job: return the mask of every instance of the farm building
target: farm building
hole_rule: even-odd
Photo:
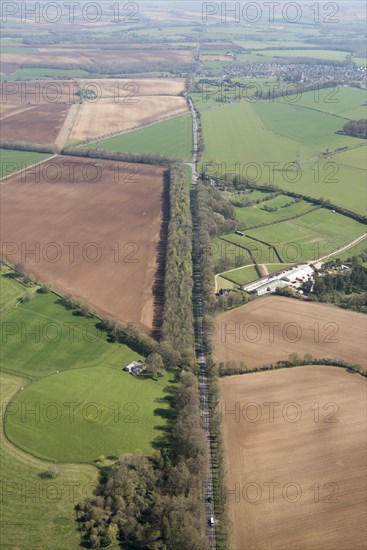
[[[137,360],[130,363],[122,369],[126,371],[127,371],[134,376],[137,376],[146,369],[145,365],[139,360]]]
[[[314,274],[314,270],[310,265],[306,264],[305,265],[301,265],[296,267],[295,268],[290,270],[285,274],[281,277],[282,280],[288,282],[303,281],[307,279]]]
[[[276,279],[269,283],[262,284],[252,291],[252,293],[259,296],[269,293],[275,292],[275,291],[278,287],[282,288],[288,285],[284,282],[277,279]]]
[[[283,270],[283,271],[261,278],[251,283],[242,286],[241,289],[256,295],[261,295],[270,292],[275,292],[277,287],[283,287],[289,284],[294,284],[301,283],[308,280],[313,276],[314,270],[309,264],[305,264]]]

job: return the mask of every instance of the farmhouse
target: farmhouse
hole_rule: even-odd
[[[139,360],[135,360],[123,368],[123,370],[127,371],[134,376],[137,376],[146,369],[145,365]]]

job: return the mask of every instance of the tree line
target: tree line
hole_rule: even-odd
[[[169,193],[170,211],[170,219],[168,229],[165,276],[164,281],[164,310],[162,332],[162,341],[168,344],[179,353],[182,361],[187,367],[192,368],[195,361],[194,342],[194,323],[192,297],[193,290],[192,249],[192,221],[190,207],[190,199],[187,167],[181,164],[177,164],[170,167],[170,189]]]
[[[82,531],[84,545],[93,548],[100,548],[119,542],[130,547],[145,550],[208,550],[208,544],[205,533],[205,520],[202,491],[203,483],[203,472],[207,469],[208,453],[206,441],[201,427],[198,414],[199,402],[196,376],[191,373],[182,372],[179,377],[179,383],[172,396],[175,415],[172,428],[170,449],[155,450],[150,457],[137,453],[130,455],[119,452],[118,460],[110,468],[103,472],[95,496],[77,505],[78,520]]]

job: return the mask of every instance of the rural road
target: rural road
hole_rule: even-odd
[[[197,338],[197,355],[199,367],[199,384],[202,426],[210,450],[210,442],[211,438],[210,431],[209,390],[205,352],[203,321],[204,308],[203,303],[201,265],[199,235],[199,216],[197,200],[197,191],[196,186],[198,177],[197,170],[198,128],[198,123],[192,100],[188,98],[189,105],[193,120],[193,145],[192,170],[192,207],[193,229],[193,264],[194,286],[194,296]],[[207,526],[207,533],[210,549],[216,549],[215,525],[209,526],[209,518],[215,518],[214,510],[213,480],[211,455],[209,451],[209,464],[205,482],[204,491]]]
[[[317,263],[325,260],[329,258],[330,258],[336,254],[344,251],[359,243],[361,241],[367,236],[367,233],[364,233],[364,234],[353,241],[344,246],[337,250],[312,262],[308,262],[311,263]]]

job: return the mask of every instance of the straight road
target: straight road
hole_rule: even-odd
[[[198,135],[198,122],[192,101],[188,98],[189,105],[193,120],[193,143],[192,172],[192,182],[193,190],[192,195],[193,239],[193,261],[194,293],[197,341],[197,356],[199,368],[199,384],[202,426],[210,449],[210,442],[211,438],[210,431],[209,390],[205,350],[203,323],[204,308],[203,303],[202,282],[200,252],[199,233],[198,207],[197,200],[197,191],[196,187],[198,178],[197,169]],[[212,526],[208,523],[211,517],[215,520],[214,509],[213,481],[212,470],[212,463],[211,456],[209,453],[209,465],[206,477],[204,491],[206,516],[207,520],[207,533],[210,549],[216,549],[215,522]]]

